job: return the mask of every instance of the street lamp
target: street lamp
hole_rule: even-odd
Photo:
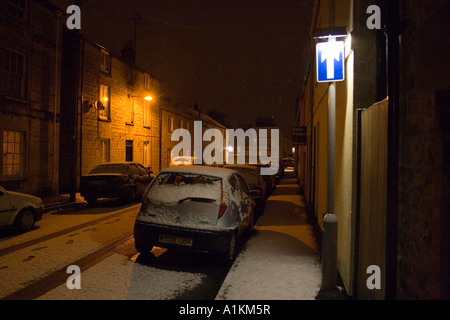
[[[129,94],[128,93],[128,98],[143,98],[145,100],[149,101],[153,99],[152,96],[137,96]]]

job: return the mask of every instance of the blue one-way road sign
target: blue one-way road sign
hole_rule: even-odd
[[[340,81],[344,80],[344,41],[331,41],[329,42],[321,42],[316,45],[316,54],[317,76],[317,82],[327,82]]]

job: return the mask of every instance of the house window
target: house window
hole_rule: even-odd
[[[110,87],[104,85],[100,85],[100,90],[99,99],[102,103],[103,107],[99,111],[99,118],[105,120],[110,120]]]
[[[25,97],[25,60],[25,56],[21,54],[11,51],[7,50],[6,76],[6,94],[9,96],[24,99]]]
[[[148,73],[144,73],[144,89],[145,89],[149,90],[151,87],[151,79],[149,74]]]
[[[150,127],[151,125],[151,102],[149,101],[144,100],[143,121],[143,125],[146,127]]]
[[[3,154],[2,173],[3,177],[22,177],[23,150],[23,133],[19,131],[12,131],[5,130],[3,133]]]
[[[171,164],[171,155],[172,157],[171,153],[171,149],[169,149],[171,148],[167,149],[167,165],[170,166]]]
[[[143,144],[144,148],[143,153],[144,157],[143,160],[143,165],[146,167],[150,167],[151,165],[151,146],[149,141],[144,141]]]
[[[8,0],[7,5],[7,12],[12,15],[18,18],[23,19],[24,19],[25,15],[26,4],[26,0]]]
[[[131,105],[131,106],[129,122],[127,123],[133,125],[135,120],[135,103],[134,98]]]
[[[186,121],[186,127],[187,131],[191,132],[190,131],[190,125],[189,121]]]
[[[169,132],[173,132],[174,128],[174,118],[171,116],[169,116],[168,119],[168,126]]]
[[[109,74],[110,72],[111,74],[111,57],[109,52],[105,50],[102,49],[101,51],[100,66],[100,70],[101,70]]]
[[[102,163],[109,162],[110,162],[110,139],[100,139],[100,147],[101,161]]]
[[[133,161],[133,140],[126,140],[125,161]]]

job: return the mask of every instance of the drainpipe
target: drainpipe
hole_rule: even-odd
[[[58,74],[59,68],[58,63],[59,65],[59,40],[60,32],[59,34],[60,24],[60,18],[62,17],[62,13],[60,11],[56,11],[56,30],[55,53],[55,74],[54,95],[54,99],[53,122],[53,180],[52,178],[53,184],[53,195],[57,195],[58,193],[57,174],[57,167],[58,163],[57,158],[57,114],[58,96],[59,80]]]
[[[398,0],[386,1],[388,15],[387,24],[387,62],[388,104],[387,165],[387,179],[386,212],[386,244],[385,253],[386,257],[385,288],[385,299],[390,300],[396,299],[397,285],[397,256],[398,234],[398,203],[399,181],[399,86],[399,4]]]

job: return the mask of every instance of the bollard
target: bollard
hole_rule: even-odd
[[[342,299],[342,294],[337,285],[337,232],[338,224],[337,217],[331,213],[327,213],[324,218],[323,224],[322,243],[322,254],[321,258],[322,276],[321,288],[316,299]]]

